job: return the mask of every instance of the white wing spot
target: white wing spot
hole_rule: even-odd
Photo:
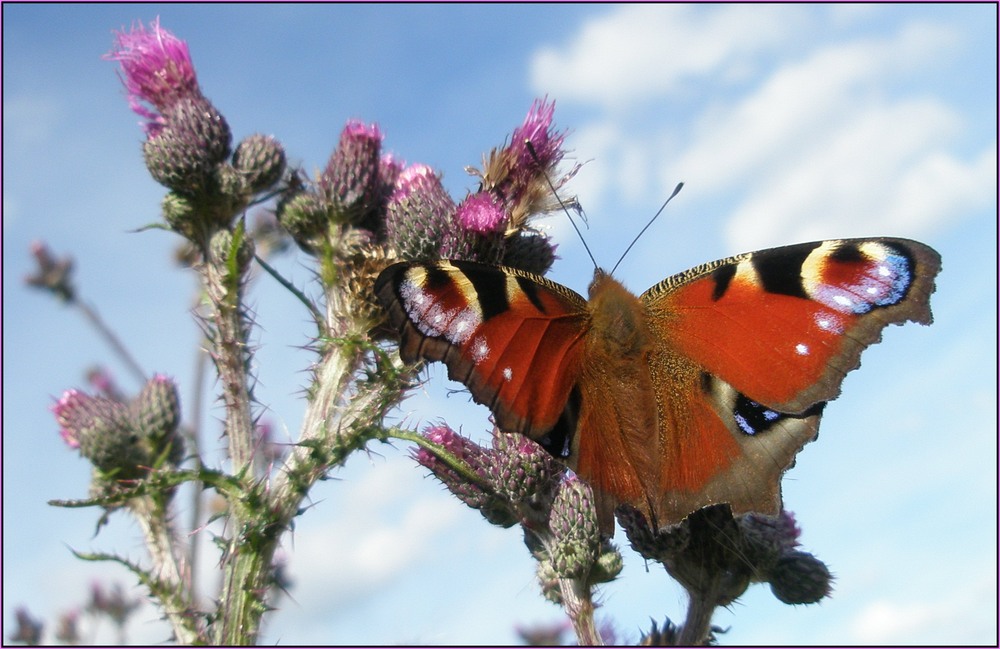
[[[797,354],[805,356],[810,353],[808,346],[802,343],[800,343],[795,346],[795,350]]]
[[[471,351],[474,363],[478,364],[487,359],[491,352],[490,348],[485,339],[481,337],[477,337],[473,342],[471,347]]]
[[[512,368],[508,367],[505,367],[502,373],[505,380],[509,382],[512,378]]]

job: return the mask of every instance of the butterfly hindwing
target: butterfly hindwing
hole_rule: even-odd
[[[543,442],[549,450],[560,455],[569,430],[557,431],[563,437],[548,439],[564,414],[579,373],[582,356],[582,338],[589,323],[586,300],[569,289],[524,271],[469,262],[440,261],[424,263],[398,263],[384,270],[376,282],[376,294],[389,313],[391,324],[400,332],[400,354],[408,363],[420,359],[444,361],[451,379],[464,383],[476,401],[490,408],[500,429],[520,432]]]

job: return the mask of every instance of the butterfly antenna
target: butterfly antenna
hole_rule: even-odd
[[[631,249],[662,212],[670,201],[676,196],[683,187],[684,183],[680,181],[671,194],[659,209],[628,246],[615,265],[612,269],[611,274],[612,275]]]
[[[583,245],[595,268],[599,267],[581,232],[565,203],[562,200],[547,173],[542,167],[534,147],[530,140],[526,139],[524,143],[534,161],[538,166],[541,173],[556,199],[580,238]]]

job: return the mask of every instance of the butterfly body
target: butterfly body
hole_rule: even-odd
[[[837,396],[844,374],[857,367],[862,349],[878,340],[885,325],[910,320],[926,324],[932,321],[928,301],[941,258],[924,244],[900,239],[859,239],[809,243],[746,254],[707,264],[668,278],[637,297],[604,271],[596,271],[587,300],[560,284],[516,269],[465,262],[399,263],[385,269],[376,282],[376,292],[399,336],[402,359],[445,361],[451,378],[467,386],[476,401],[490,407],[499,429],[527,434],[593,486],[602,530],[613,529],[613,508],[620,503],[633,504],[659,526],[675,523],[706,504],[729,503],[735,512],[776,513],[780,508],[780,478],[801,448],[815,436],[825,402]]]

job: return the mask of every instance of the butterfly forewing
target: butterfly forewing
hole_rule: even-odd
[[[932,321],[928,301],[941,260],[935,251],[920,243],[902,239],[855,239],[802,244],[742,255],[710,264],[667,279],[643,294],[652,325],[672,348],[757,402],[783,412],[803,412],[813,404],[837,397],[844,375],[858,366],[862,349],[879,340],[884,326],[909,320],[926,324]]]
[[[476,401],[492,409],[499,428],[540,438],[552,430],[563,414],[579,373],[582,356],[582,336],[589,323],[584,299],[568,289],[537,276],[513,269],[467,262],[438,262],[418,264],[398,263],[383,271],[376,283],[376,294],[389,313],[390,323],[400,331],[400,355],[409,362],[420,359],[445,361],[450,378],[466,385]]]

